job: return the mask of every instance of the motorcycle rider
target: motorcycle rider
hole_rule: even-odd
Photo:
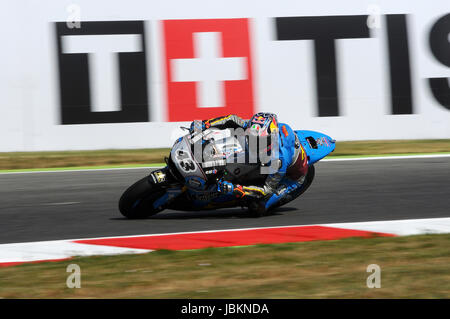
[[[305,177],[308,171],[308,161],[305,153],[297,135],[290,126],[284,123],[279,123],[274,113],[256,113],[250,120],[245,120],[234,114],[201,121],[195,121],[191,123],[190,132],[203,131],[209,128],[214,127],[220,129],[235,128],[242,128],[246,135],[253,136],[259,138],[266,138],[267,143],[265,148],[257,151],[260,156],[262,151],[275,156],[272,156],[269,163],[264,163],[260,162],[261,167],[269,164],[276,167],[275,172],[269,173],[265,179],[263,185],[246,185],[234,184],[228,181],[222,179],[216,182],[218,191],[227,194],[233,194],[238,198],[242,198],[249,195],[252,199],[249,205],[249,210],[259,215],[270,209],[286,203],[294,199],[300,195],[304,185]]]

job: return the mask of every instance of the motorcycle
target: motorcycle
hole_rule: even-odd
[[[236,159],[245,155],[249,145],[235,136],[227,129],[222,130],[210,128],[200,134],[193,132],[185,135],[176,140],[170,152],[170,156],[165,158],[166,167],[155,170],[129,187],[123,194],[119,201],[119,209],[122,215],[130,219],[146,218],[156,214],[166,209],[185,211],[194,211],[236,207],[247,207],[251,215],[257,217],[261,215],[260,211],[254,207],[257,198],[250,196],[239,198],[231,194],[225,194],[218,191],[216,181],[221,179],[231,181],[236,184],[244,184],[263,182],[266,176],[250,177],[257,163],[243,165]],[[307,156],[308,172],[304,179],[302,189],[296,196],[297,197],[304,193],[310,186],[313,181],[315,173],[314,164],[335,150],[335,140],[321,132],[302,130],[297,130],[296,133],[305,153],[301,156]],[[194,145],[201,139],[202,143],[203,155],[201,159],[194,155]],[[285,204],[281,202],[277,207]]]

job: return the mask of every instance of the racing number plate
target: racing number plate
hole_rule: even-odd
[[[189,177],[197,176],[203,179],[205,178],[203,172],[198,165],[198,163],[194,160],[193,155],[191,151],[191,146],[185,137],[177,143],[172,149],[171,154],[172,159],[174,162],[178,171],[182,174],[185,179]]]

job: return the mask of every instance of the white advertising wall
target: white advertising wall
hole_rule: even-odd
[[[401,0],[393,1],[333,0],[299,1],[248,0],[244,1],[176,0],[159,1],[139,0],[117,1],[105,0],[49,1],[5,0],[0,15],[2,48],[0,52],[0,152],[19,151],[169,147],[181,133],[179,127],[204,116],[238,113],[244,117],[260,111],[277,113],[279,120],[294,128],[321,131],[340,141],[353,140],[450,138],[450,2],[446,0],[422,1]]]

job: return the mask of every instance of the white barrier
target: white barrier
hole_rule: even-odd
[[[70,150],[93,149],[169,147],[181,132],[176,129],[192,120],[233,113],[247,117],[251,113],[261,111],[277,113],[280,121],[288,123],[295,129],[319,130],[338,140],[450,138],[450,2],[446,0],[422,1],[347,1],[319,0],[315,2],[259,0],[236,1],[180,0],[157,1],[137,0],[111,2],[106,0],[50,1],[6,1],[0,14],[2,47],[0,51],[0,151]]]

